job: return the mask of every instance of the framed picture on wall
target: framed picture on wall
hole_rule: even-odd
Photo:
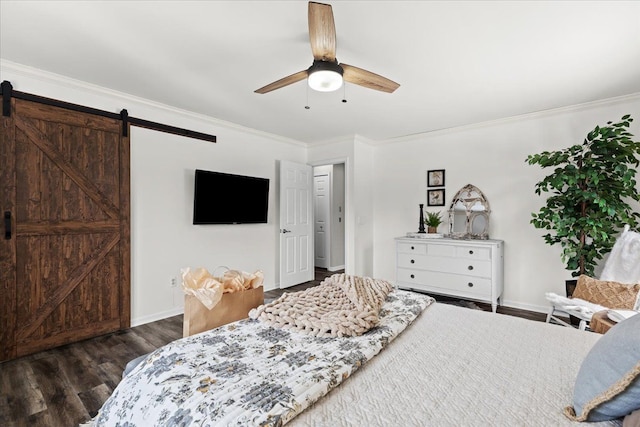
[[[445,189],[437,189],[435,190],[427,190],[427,206],[445,206]]]
[[[427,187],[440,187],[445,185],[445,172],[444,168],[439,170],[431,170],[427,171]]]

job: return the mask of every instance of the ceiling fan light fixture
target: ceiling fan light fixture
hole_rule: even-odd
[[[329,92],[337,90],[343,85],[343,69],[338,65],[337,61],[332,62],[315,60],[313,64],[308,70],[308,84],[311,89],[322,92]]]

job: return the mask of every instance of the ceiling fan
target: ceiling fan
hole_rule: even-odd
[[[308,19],[310,43],[314,59],[312,65],[307,69],[288,76],[255,90],[256,93],[263,94],[292,84],[307,78],[309,87],[318,91],[327,92],[339,89],[344,81],[372,89],[389,93],[393,92],[401,85],[389,79],[369,71],[342,63],[338,63],[336,56],[336,35],[333,14],[331,5],[314,2],[308,2]]]

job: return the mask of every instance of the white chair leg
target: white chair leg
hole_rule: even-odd
[[[579,330],[585,331],[586,330],[587,322],[584,320],[580,320],[579,326]]]

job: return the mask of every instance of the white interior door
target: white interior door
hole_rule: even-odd
[[[280,287],[283,288],[313,280],[314,276],[313,251],[313,213],[312,209],[313,201],[313,172],[311,166],[287,161],[280,161]]]
[[[315,201],[314,206],[314,243],[315,267],[326,268],[329,266],[329,251],[330,247],[329,243],[330,231],[330,199],[331,195],[330,188],[330,180],[328,174],[314,175],[314,197]]]

